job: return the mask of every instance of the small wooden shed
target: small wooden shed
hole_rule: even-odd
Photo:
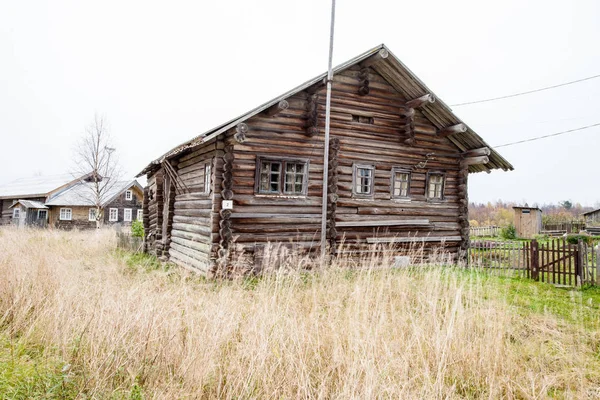
[[[586,227],[600,227],[600,209],[598,209],[591,211],[583,214],[583,215],[585,219],[585,223]]]
[[[44,227],[47,225],[48,215],[48,207],[41,202],[30,200],[20,199],[8,208],[13,210],[13,221],[15,225],[21,228],[28,226],[37,226]]]
[[[542,210],[536,207],[530,207],[526,206],[522,207],[514,206],[514,224],[518,237],[523,238],[532,238],[540,233],[542,229]]]

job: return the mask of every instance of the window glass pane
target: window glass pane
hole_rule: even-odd
[[[429,179],[428,196],[430,198],[442,199],[443,189],[443,182],[444,178],[443,175],[439,175],[430,175]]]
[[[371,194],[372,178],[373,170],[370,168],[362,168],[358,167],[356,171],[356,175],[355,190],[357,194]]]
[[[285,186],[285,193],[290,194],[303,194],[303,187],[305,168],[306,165],[302,163],[286,163]]]

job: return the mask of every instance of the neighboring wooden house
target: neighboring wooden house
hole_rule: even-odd
[[[335,68],[332,88],[327,215],[327,237],[332,253],[348,250],[365,250],[377,243],[393,243],[408,247],[413,242],[424,243],[426,252],[438,246],[457,256],[465,257],[469,241],[467,182],[469,172],[488,172],[494,169],[513,170],[512,166],[457,117],[403,64],[385,46],[381,45]],[[319,248],[323,178],[325,91],[323,74],[285,94],[178,146],[151,163],[139,174],[147,174],[148,182],[144,199],[144,221],[148,250],[183,266],[211,274],[228,265],[234,252],[241,251],[258,261],[267,243],[278,242],[308,251]]]
[[[49,226],[61,228],[95,228],[95,214],[96,210],[91,180],[91,173],[75,179],[70,175],[63,175],[20,179],[4,186],[0,187],[0,201],[2,208],[1,224],[13,224],[20,227],[27,226]],[[116,223],[129,224],[133,220],[142,218],[143,187],[135,180],[116,182],[103,196],[102,206],[103,212],[102,221],[106,224],[112,224]]]
[[[542,229],[542,210],[537,207],[531,207],[525,206],[523,207],[513,206],[514,214],[514,224],[518,238],[534,238],[535,235],[539,235]]]
[[[593,227],[600,227],[600,208],[595,210],[584,213],[583,214],[583,215],[585,219],[585,224],[586,228]]]
[[[47,226],[48,218],[48,207],[39,201],[31,200],[27,200],[19,199],[8,208],[12,210],[12,220],[13,224],[19,227],[30,226],[34,226],[43,227]]]
[[[70,229],[74,228],[83,229],[96,227],[96,211],[93,187],[93,183],[81,182],[67,189],[55,196],[45,203],[49,210],[49,224],[54,227],[65,229]],[[103,196],[101,204],[101,220],[105,225],[120,224],[129,225],[133,220],[142,219],[143,187],[136,180],[116,182]]]
[[[33,215],[35,208],[29,208],[22,203],[17,207],[13,206],[20,200],[26,200],[44,204],[50,198],[65,189],[81,181],[89,178],[89,174],[79,177],[74,177],[70,174],[61,174],[63,175],[42,176],[27,178],[21,178],[0,187],[0,225],[12,224],[22,217],[21,211],[31,210],[27,213],[28,217],[22,220],[22,224],[26,224],[30,221],[37,225],[44,224],[43,217],[47,217],[42,210],[38,213],[40,217],[33,220]]]

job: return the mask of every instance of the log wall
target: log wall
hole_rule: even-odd
[[[229,265],[233,251],[260,254],[268,243],[287,243],[303,250],[318,250],[320,237],[325,99],[325,86],[318,84],[254,116],[207,143],[169,159],[172,177],[176,175],[172,210],[165,210],[165,226],[171,241],[167,251],[172,261],[211,274]],[[413,238],[423,239],[426,251],[441,246],[456,256],[468,246],[467,173],[460,150],[446,138],[436,134],[439,130],[419,110],[406,107],[407,100],[371,68],[352,67],[334,77],[332,100],[328,195],[327,236],[333,253],[342,241],[351,251],[371,248],[374,243],[399,242],[407,246]],[[296,196],[257,194],[257,166],[260,157],[308,161],[307,193]],[[156,194],[147,201],[147,224],[150,232],[163,225],[163,169],[150,174],[147,190]],[[358,196],[352,192],[354,163],[373,165],[374,183],[372,196]],[[411,172],[409,196],[400,200],[392,197],[392,168],[400,168]],[[427,185],[429,173],[444,173],[445,181],[442,200],[427,199]],[[206,161],[212,165],[209,193],[200,190],[202,180],[201,171]],[[157,232],[156,239],[161,244],[149,245],[159,251],[165,233]],[[222,210],[222,200],[233,200],[232,210]]]
[[[172,225],[170,229],[170,240],[169,253],[171,261],[184,266],[197,269],[206,274],[212,274],[218,248],[218,240],[215,236],[218,232],[218,217],[220,197],[216,192],[221,178],[215,179],[215,172],[221,164],[218,160],[223,154],[223,142],[214,140],[190,152],[170,161],[177,176],[174,192],[172,219]],[[204,166],[207,162],[211,166],[210,170],[209,189],[205,190]]]
[[[149,252],[158,256],[163,256],[162,229],[164,195],[163,191],[164,175],[162,168],[148,177],[147,188],[147,195],[145,198],[145,204],[147,201],[147,207],[145,213],[145,227],[146,245]]]
[[[436,136],[437,128],[417,109],[409,112],[405,106],[406,100],[374,70],[354,67],[334,77],[332,96],[330,166],[335,169],[329,173],[330,182],[328,201],[328,236],[338,244],[343,240],[348,248],[370,248],[374,242],[395,238],[406,241],[413,237],[426,237],[425,248],[439,247],[444,242],[445,249],[456,254],[464,241],[461,200],[466,198],[466,191],[458,192],[459,183],[466,183],[466,178],[459,176],[461,154],[448,139]],[[325,109],[325,89],[314,92],[302,92],[287,99],[290,107],[273,116],[260,114],[245,121],[248,127],[244,143],[237,143],[233,129],[227,136],[227,142],[234,145],[233,208],[231,228],[238,249],[251,252],[268,242],[286,242],[292,240],[303,248],[317,248],[320,234],[323,141]],[[260,195],[255,193],[257,159],[260,155],[309,160],[308,195],[299,197]],[[352,193],[353,163],[372,164],[375,168],[374,194],[367,198],[358,197]],[[393,167],[411,170],[409,199],[393,199],[391,191],[391,176]],[[428,200],[426,193],[427,178],[430,172],[442,172],[446,175],[443,200]],[[358,92],[365,80],[369,81],[369,91]],[[316,131],[308,132],[306,127],[315,125]]]

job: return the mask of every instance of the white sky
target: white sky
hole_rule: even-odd
[[[204,2],[198,1],[39,1],[0,1],[0,184],[26,175],[63,173],[72,169],[71,157],[74,144],[97,112],[107,117],[123,166],[130,176],[140,171],[147,163],[178,144],[252,108],[325,71],[327,62],[330,1],[321,0],[288,1],[276,0]],[[361,1],[337,0],[334,64],[339,64],[383,42],[448,105],[534,89],[600,74],[600,0],[554,1],[523,0],[481,1]],[[545,140],[499,150],[515,167],[515,171],[470,175],[470,200],[483,202],[497,199],[543,203],[567,199],[591,205],[600,200],[600,188],[596,185],[600,127]],[[456,113],[492,146],[600,122],[600,78],[566,87],[512,99],[454,108]]]

